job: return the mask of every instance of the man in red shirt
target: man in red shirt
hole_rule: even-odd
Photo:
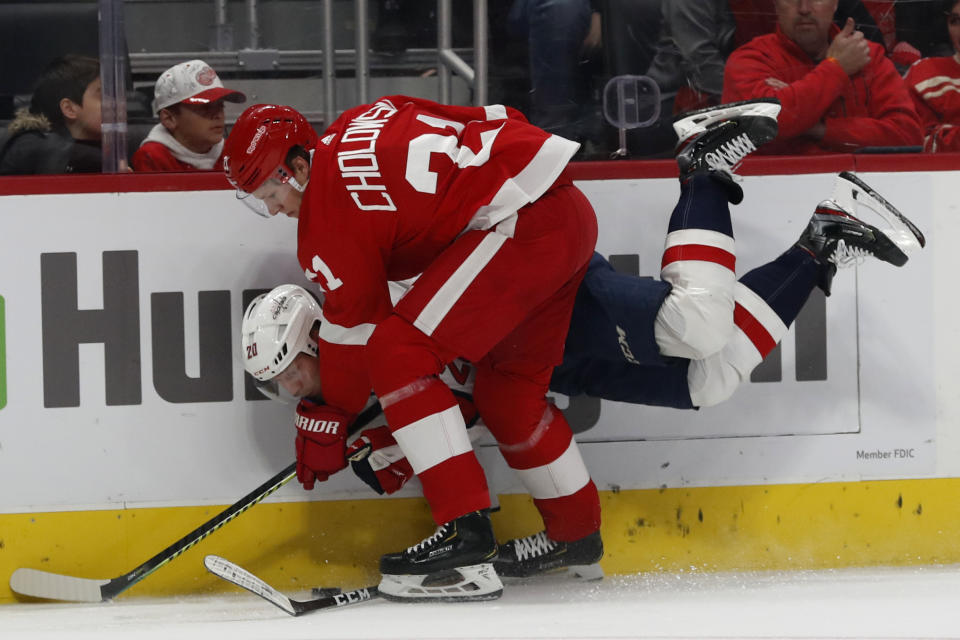
[[[131,165],[135,171],[171,171],[222,170],[222,156],[225,128],[224,101],[240,103],[247,99],[243,93],[225,88],[214,70],[202,60],[191,60],[174,66],[163,73],[156,82],[153,109],[161,121],[150,132],[132,158]]]
[[[809,154],[852,151],[867,146],[908,146],[921,144],[921,130],[918,116],[904,84],[892,62],[885,55],[881,45],[868,41],[849,18],[842,31],[832,23],[838,0],[774,0],[778,24],[775,32],[753,40],[732,52],[725,69],[723,102],[762,97],[777,97],[782,105],[777,140],[764,148],[763,153],[786,154]]]

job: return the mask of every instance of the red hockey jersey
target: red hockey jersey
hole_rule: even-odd
[[[925,58],[912,65],[905,76],[905,81],[923,123],[925,135],[925,151],[960,151],[960,62],[954,57]]]
[[[417,98],[392,96],[346,111],[323,135],[312,158],[311,177],[300,208],[298,231],[298,258],[308,278],[319,284],[325,295],[320,340],[320,363],[326,401],[353,413],[363,407],[370,388],[357,347],[364,344],[376,325],[392,312],[387,282],[417,276],[467,229],[490,229],[548,191],[580,145],[531,126],[519,111],[498,105],[483,107],[448,106]]]

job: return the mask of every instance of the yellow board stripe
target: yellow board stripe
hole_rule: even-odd
[[[608,575],[653,571],[810,569],[855,566],[960,563],[960,479],[937,479],[601,492],[605,554],[602,564]],[[378,582],[378,555],[404,548],[432,532],[434,526],[422,498],[297,503],[270,503],[256,506],[120,597],[176,595],[234,589],[203,570],[202,557],[214,552],[243,566],[290,594],[316,586],[358,587]],[[112,578],[127,572],[221,510],[222,506],[0,515],[0,603],[16,600],[5,579],[18,567],[27,567],[87,578]],[[493,516],[500,540],[532,533],[543,527],[528,496],[501,496],[501,510]]]

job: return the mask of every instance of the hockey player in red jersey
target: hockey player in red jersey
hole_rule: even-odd
[[[955,52],[953,56],[924,58],[913,64],[906,73],[904,79],[921,119],[924,129],[924,151],[960,152],[960,1],[950,0],[943,3],[951,42]]]
[[[597,534],[600,518],[599,497],[561,413],[550,408],[545,396],[554,365],[558,365],[577,288],[595,248],[596,218],[588,200],[561,173],[579,145],[529,125],[521,113],[501,106],[455,107],[397,95],[346,111],[317,143],[302,116],[292,108],[256,105],[243,113],[226,143],[225,172],[235,186],[269,209],[298,217],[298,258],[307,276],[324,290],[324,321],[318,343],[325,405],[298,406],[298,459],[323,458],[320,468],[304,470],[300,478],[310,484],[336,470],[326,458],[309,452],[333,447],[342,458],[344,428],[364,406],[373,387],[392,432],[420,480],[438,527],[437,532],[407,549],[381,558],[381,592],[389,598],[488,599],[498,597],[503,587],[491,564],[499,552],[486,511],[491,506],[485,476],[474,455],[455,396],[437,376],[458,355],[476,364],[475,402],[510,465],[533,487],[532,493],[550,538],[569,543]],[[388,293],[388,281],[419,277],[395,308]]]
[[[618,323],[615,356],[596,356],[611,351],[605,344],[608,326],[598,322],[593,345],[582,345],[582,335],[574,341],[574,368],[589,366],[601,384],[586,392],[613,399],[686,408],[721,401],[743,380],[785,331],[812,287],[819,283],[827,291],[834,268],[852,251],[900,264],[907,259],[885,234],[847,214],[841,205],[819,208],[797,245],[774,262],[748,273],[736,296],[738,308],[745,294],[753,292],[737,315],[733,308],[733,280],[722,275],[733,270],[727,258],[733,240],[724,231],[730,219],[724,200],[738,201],[743,196],[730,171],[752,148],[775,136],[777,104],[765,100],[690,114],[675,125],[683,141],[678,159],[681,168],[682,196],[672,220],[663,276],[667,282],[643,281],[648,287],[629,287],[631,301],[617,300]],[[503,575],[525,575],[543,570],[568,553],[585,562],[583,539],[570,543],[555,539],[546,516],[548,531],[503,545],[496,567]],[[310,395],[320,384],[298,366],[279,374],[304,347],[284,343],[262,350],[267,341],[261,336],[261,351],[247,344],[247,368],[258,380],[276,379],[293,393]],[[615,308],[608,304],[602,313],[604,295],[626,290],[598,256],[594,256],[590,271],[596,274],[583,300],[584,316],[605,317]],[[289,168],[296,186],[277,180],[255,193],[271,212],[300,213],[300,192],[309,174],[296,175],[295,167]],[[245,341],[260,330],[258,313],[266,313],[264,335],[276,333],[277,316],[287,313],[285,305],[274,301],[268,310],[250,308],[244,322]],[[716,327],[702,327],[702,332],[675,333],[670,324],[683,328],[685,314],[701,315],[702,310],[717,320]],[[712,335],[721,335],[717,350],[729,339],[730,345],[705,361],[665,362],[660,355],[690,357],[711,350]],[[376,470],[396,489],[404,478],[389,459]],[[343,468],[343,441],[323,436],[322,441],[336,445],[328,473]],[[520,471],[521,478],[536,497],[538,476]],[[718,291],[727,290],[729,295],[698,296],[696,282]],[[640,359],[623,363],[622,340],[626,340]],[[579,384],[576,374],[561,377],[562,393]],[[749,339],[744,344],[723,330],[729,323]],[[298,460],[307,451],[298,434]],[[784,277],[792,286],[784,288],[776,278]],[[386,446],[379,437],[370,448]],[[657,379],[666,384],[635,383]],[[760,319],[743,324],[759,311]],[[583,365],[585,356],[598,366]],[[510,463],[510,450],[500,445]],[[633,313],[644,306],[653,312]],[[762,332],[769,340],[755,340]],[[723,306],[729,297],[729,311]]]

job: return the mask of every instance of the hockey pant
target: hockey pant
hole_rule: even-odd
[[[476,364],[475,401],[478,412],[497,441],[506,460],[527,486],[542,516],[549,536],[558,541],[578,540],[600,528],[599,498],[563,414],[549,407],[545,396],[553,368],[560,362],[572,307],[596,241],[596,217],[589,203],[579,190],[569,185],[554,188],[493,230],[466,232],[427,268],[387,319],[377,326],[365,349],[371,381],[396,440],[418,476],[437,525],[490,505],[485,476],[474,454],[454,395],[436,376],[458,355]]]
[[[736,281],[733,236],[726,193],[708,176],[695,176],[681,187],[681,197],[671,217],[663,260],[662,281],[618,273],[599,253],[593,257],[574,309],[563,362],[551,379],[551,390],[571,396],[584,394],[609,400],[686,409],[714,405],[727,399],[779,342],[796,317],[818,281],[821,268],[806,251],[793,246],[775,260],[752,270]]]
[[[681,186],[681,196],[671,216],[661,267],[661,278],[673,287],[659,310],[654,325],[654,337],[661,355],[691,359],[687,375],[692,406],[710,406],[727,399],[784,336],[816,284],[820,268],[807,251],[794,247],[772,262],[752,270],[737,281],[734,241],[727,197],[717,182],[705,175],[696,177]]]

